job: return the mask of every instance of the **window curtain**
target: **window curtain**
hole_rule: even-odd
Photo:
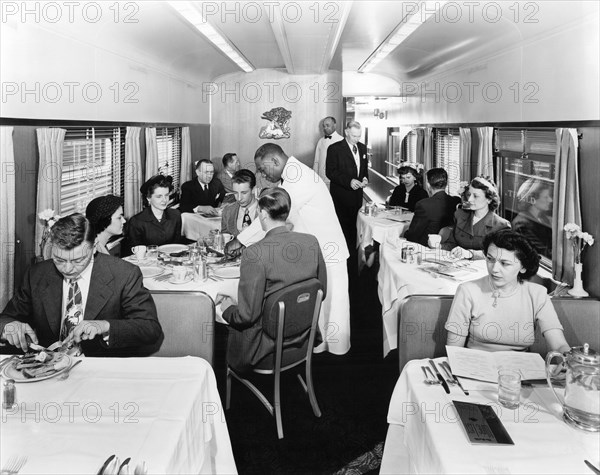
[[[433,168],[433,140],[434,142],[433,127],[425,127],[424,130],[424,150],[423,163],[425,171],[429,170],[429,169]]]
[[[182,127],[181,132],[181,154],[180,177],[180,183],[182,184],[192,179],[192,161],[191,146],[190,131],[189,127]]]
[[[62,170],[62,162],[64,141],[66,130],[58,128],[42,128],[36,130],[39,154],[39,160],[37,194],[35,240],[35,245],[34,249],[38,250],[41,243],[44,230],[44,225],[38,217],[39,212],[47,209],[51,209],[57,214],[61,214],[60,205],[60,193]],[[47,251],[42,257],[47,259],[49,255]]]
[[[140,139],[141,127],[127,127],[125,141],[125,175],[124,198],[124,214],[128,218],[138,213],[141,209],[141,195],[139,190],[142,183],[142,163],[139,137]]]
[[[574,278],[574,251],[571,243],[566,237],[564,226],[568,223],[574,223],[581,226],[581,215],[578,172],[578,141],[576,129],[564,128],[556,128],[557,147],[555,157],[555,180],[553,201],[552,237],[554,250],[552,259],[553,271],[553,276],[556,280],[572,285]]]
[[[0,180],[0,258],[3,265],[0,266],[0,310],[4,308],[12,296],[14,288],[14,266],[15,244],[15,166],[12,133],[13,135],[13,127],[0,127],[0,164],[2,172],[2,180]]]
[[[477,161],[476,166],[476,172],[475,176],[481,175],[488,176],[495,180],[495,176],[493,162],[493,127],[477,127],[475,130],[477,135],[478,141]]]
[[[158,148],[156,134],[156,128],[146,128],[145,131],[146,153],[146,157],[145,180],[147,180],[159,173],[158,172],[159,167],[158,164]]]
[[[472,145],[471,132],[470,128],[459,128],[460,143],[459,144],[459,181],[470,181],[471,177],[471,147]],[[452,171],[448,170],[449,176],[453,176]]]
[[[417,134],[416,151],[416,159],[417,163],[424,164],[424,152],[425,144],[424,146],[425,137],[425,133],[423,128],[419,128],[415,130]]]

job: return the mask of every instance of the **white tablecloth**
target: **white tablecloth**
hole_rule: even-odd
[[[374,240],[380,243],[384,242],[388,236],[394,238],[401,236],[405,233],[409,226],[414,213],[408,212],[399,215],[393,211],[382,211],[376,216],[367,216],[361,210],[358,214],[357,221],[357,247],[364,249],[367,245],[372,245]],[[402,222],[397,220],[403,220]]]
[[[397,348],[397,332],[398,328],[397,313],[401,300],[409,295],[424,294],[455,295],[459,283],[474,280],[487,274],[485,260],[474,260],[470,266],[475,272],[463,271],[454,278],[436,277],[418,269],[418,264],[409,264],[401,262],[401,246],[410,245],[421,251],[424,258],[431,257],[444,258],[444,251],[437,251],[406,241],[395,242],[387,238],[380,247],[380,268],[378,274],[378,294],[382,307],[383,329],[383,351],[384,357],[391,350]]]
[[[386,441],[382,464],[389,467],[394,465],[389,462],[403,450],[407,450],[410,460],[411,473],[535,473],[544,474],[591,473],[584,464],[584,458],[599,467],[600,461],[600,434],[581,431],[563,423],[560,407],[549,388],[523,388],[521,392],[521,404],[517,410],[509,410],[498,405],[496,391],[471,391],[468,397],[457,387],[451,387],[451,393],[447,395],[441,386],[428,386],[423,381],[424,377],[420,365],[428,365],[426,360],[413,360],[406,365],[394,389],[388,414],[388,424],[404,426],[404,447],[394,447]],[[454,410],[452,400],[492,405],[514,442],[515,446],[470,445]],[[445,361],[445,357],[435,361]]]
[[[208,235],[211,230],[216,229],[221,230],[221,218],[220,216],[208,218],[194,213],[182,213],[182,235],[189,239],[197,241],[200,237]]]
[[[27,462],[19,473],[96,474],[106,458],[115,453],[122,461],[127,457],[132,457],[131,468],[145,460],[150,474],[237,473],[224,414],[212,368],[204,359],[193,357],[179,358],[85,358],[65,382],[54,379],[17,385],[18,409],[2,411],[1,467],[13,456],[28,456]]]

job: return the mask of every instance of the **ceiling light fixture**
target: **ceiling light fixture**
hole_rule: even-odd
[[[191,2],[185,1],[172,1],[168,3],[175,10],[187,21],[192,25],[231,60],[237,64],[243,71],[248,72],[254,71],[255,69],[235,46],[226,39],[223,34],[219,32],[216,28],[209,24],[203,15]]]
[[[419,8],[410,14],[407,14],[378,47],[358,69],[358,72],[369,72],[383,59],[403,42],[419,27],[428,20],[429,17],[437,13],[447,1],[441,1],[426,1],[418,3]]]

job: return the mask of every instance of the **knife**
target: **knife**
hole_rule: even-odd
[[[446,362],[441,362],[440,365],[446,370],[448,374],[458,385],[461,389],[465,395],[469,395],[469,391],[465,390],[460,381],[452,372],[450,367],[448,363]]]
[[[434,370],[444,389],[447,394],[450,394],[450,390],[448,384],[440,373],[438,369],[433,360],[429,360],[429,363]]]

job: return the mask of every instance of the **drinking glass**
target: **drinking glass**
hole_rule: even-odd
[[[498,400],[501,405],[509,409],[516,409],[519,405],[520,401],[521,379],[521,375],[515,370],[500,368],[498,372]]]
[[[158,255],[158,246],[156,245],[148,245],[147,248],[146,257],[152,264],[156,264],[157,263]]]

